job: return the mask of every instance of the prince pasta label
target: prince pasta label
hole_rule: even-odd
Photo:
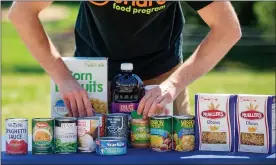
[[[238,95],[236,111],[237,124],[236,128],[237,132],[237,150],[243,152],[269,153],[275,152],[275,97],[270,96],[256,95]]]
[[[87,92],[92,106],[97,113],[102,114],[108,114],[107,97],[107,82],[108,84],[107,75],[107,58],[92,58],[70,57],[63,57],[62,59],[70,71],[72,75]],[[60,95],[59,91],[59,87],[51,79],[51,111],[52,117],[66,117],[69,115],[66,107],[63,100]]]
[[[234,149],[234,108],[235,96],[231,95],[223,94],[197,94],[196,97],[196,139],[196,149],[202,150],[217,151],[233,151]]]

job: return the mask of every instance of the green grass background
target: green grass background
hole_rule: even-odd
[[[28,118],[30,120],[36,117],[50,117],[50,79],[41,68],[29,53],[12,25],[8,22],[2,22],[2,101],[2,133],[4,133],[4,123],[6,118],[14,117],[17,118]],[[194,108],[194,95],[197,93],[236,93],[259,94],[274,94],[275,90],[275,76],[273,72],[262,72],[240,71],[235,72],[211,72],[202,77],[189,86],[189,92],[192,111]],[[70,12],[70,16],[61,21],[49,22],[44,23],[47,32],[58,33],[70,28],[74,25],[78,9],[75,5],[69,8]]]

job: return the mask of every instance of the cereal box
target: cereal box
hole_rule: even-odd
[[[234,152],[234,133],[235,117],[234,113],[235,107],[235,100],[236,96],[228,94],[197,94],[195,97],[195,117],[196,115],[195,123],[196,121],[195,128],[196,144],[195,150],[211,151],[227,151]]]
[[[108,97],[107,99],[108,86],[108,71],[107,66],[108,68],[107,58],[93,58],[83,57],[85,58],[79,57],[64,57],[63,60],[65,64],[71,72],[73,77],[74,77],[87,92],[94,110],[98,113],[104,114],[108,113],[107,106]],[[60,95],[58,86],[51,79],[51,117],[64,117],[68,116],[68,111]]]
[[[276,116],[275,109],[275,96],[261,95],[238,95],[237,99],[236,110],[236,151],[241,152],[267,153],[275,153],[276,148],[275,141],[276,143],[275,134],[276,134],[275,129],[275,114]]]

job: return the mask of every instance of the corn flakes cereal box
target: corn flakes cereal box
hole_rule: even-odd
[[[263,95],[248,95],[244,94],[242,95],[238,95],[237,99],[236,110],[236,148],[235,146],[237,152],[242,152],[265,153],[275,153],[276,147],[275,131],[276,127],[275,118],[276,113],[275,112],[275,96]]]
[[[107,58],[103,58],[77,57],[62,57],[63,61],[70,71],[71,71],[72,75],[87,92],[90,99],[92,105],[96,113],[103,114],[108,114],[108,108],[107,104],[108,100],[108,62]],[[53,118],[58,117],[68,117],[68,111],[65,105],[63,100],[60,95],[58,86],[51,79],[51,115]]]
[[[234,152],[234,143],[235,139],[234,135],[235,117],[234,113],[235,111],[235,101],[236,95],[226,94],[195,94],[195,117],[196,115],[195,124],[195,137],[196,135],[195,148],[196,150],[209,151],[225,151]]]

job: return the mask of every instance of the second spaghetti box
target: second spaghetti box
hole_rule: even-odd
[[[196,136],[195,147],[196,150],[207,151],[224,151],[233,152],[235,145],[235,128],[234,130],[235,122],[235,107],[236,95],[226,94],[196,94],[195,97],[195,112],[196,116],[195,135]]]
[[[242,152],[265,153],[275,153],[276,149],[275,128],[276,130],[275,115],[276,115],[275,110],[275,96],[267,95],[238,95],[236,109],[236,148],[235,146],[237,152]]]

